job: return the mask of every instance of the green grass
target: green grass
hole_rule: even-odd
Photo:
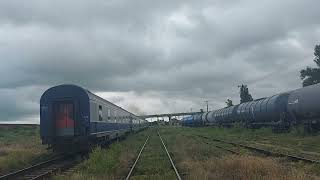
[[[294,163],[283,158],[274,158],[259,156],[242,149],[241,155],[233,155],[227,151],[214,147],[215,143],[195,136],[195,134],[219,138],[256,145],[267,140],[279,149],[281,147],[292,148],[301,148],[295,145],[297,141],[303,141],[301,147],[306,148],[317,140],[318,136],[307,136],[297,133],[275,134],[269,129],[261,129],[253,131],[241,128],[222,129],[218,128],[194,128],[172,127],[161,127],[159,130],[166,145],[183,179],[257,179],[261,180],[278,179],[298,180],[307,179],[317,179],[320,174],[320,167],[303,163]],[[136,180],[147,179],[176,179],[174,172],[171,168],[170,163],[161,144],[156,128],[148,128],[150,129],[136,134],[130,135],[126,140],[115,143],[106,149],[97,148],[91,153],[90,158],[81,164],[74,173],[66,176],[58,176],[53,179],[56,179],[124,179],[127,174],[147,136],[150,135],[150,139],[143,152],[133,174],[132,179]],[[318,150],[316,145],[312,150]]]
[[[195,134],[236,141],[247,142],[247,141],[256,142],[270,138],[275,141],[279,141],[279,148],[281,144],[290,147],[294,147],[294,142],[298,139],[302,138],[305,140],[303,144],[307,145],[316,141],[312,138],[319,138],[316,136],[302,136],[295,134],[275,134],[269,129],[263,129],[252,131],[240,128],[223,129],[217,128],[177,128],[169,127],[167,128],[162,128],[161,133],[167,144],[168,148],[177,164],[179,170],[184,174],[185,174],[184,179],[314,179],[318,175],[319,177],[320,167],[317,165],[311,165],[303,163],[293,163],[285,159],[277,158],[261,157],[248,152],[249,151],[242,151],[242,155],[236,156],[213,146],[216,143],[203,139],[194,137]]]
[[[39,127],[16,127],[12,128],[0,128],[0,174],[4,174],[10,171],[16,170],[32,164],[40,161],[49,157],[50,152],[45,149],[45,146],[41,145],[41,141],[39,135]]]
[[[26,140],[21,137],[31,137],[29,138],[39,137],[39,127],[15,127],[13,128],[0,128],[0,140],[1,144],[5,144],[20,143]]]
[[[117,157],[119,157],[121,145],[118,143],[116,143],[112,145],[111,146],[108,152],[104,150],[99,147],[95,149],[94,150],[90,156],[90,158],[84,165],[82,169],[91,174],[98,174],[96,175],[113,172],[119,166],[120,162],[119,162]]]
[[[310,158],[320,159],[320,135],[308,135],[295,131],[290,132],[292,133],[273,133],[270,128],[265,128],[257,129],[253,130],[239,127],[231,128],[217,128],[207,127],[205,128],[184,128],[189,133],[198,134],[227,140],[239,142],[250,145],[278,152],[281,152],[293,154]]]
[[[70,180],[75,179],[124,179],[128,173],[138,154],[147,137],[150,136],[149,140],[132,175],[132,179],[147,179],[145,180],[154,179],[176,179],[174,171],[171,168],[170,162],[162,146],[160,139],[157,135],[157,129],[153,128],[134,134],[130,134],[125,140],[114,143],[108,148],[103,148],[98,147],[89,155],[89,159],[79,165],[75,172],[66,176],[57,176],[53,179],[66,179]]]
[[[154,131],[150,131],[150,137],[148,142],[138,162],[134,171],[134,173],[131,179],[135,180],[136,179],[143,179],[147,180],[152,179],[157,179],[161,180],[164,179],[171,180],[169,179],[175,180],[176,176],[173,170],[172,170],[170,162],[164,149],[159,137],[158,136],[155,128]]]
[[[129,169],[132,162],[135,159],[140,147],[144,142],[147,136],[148,131],[143,131],[138,133],[129,135],[125,140],[113,143],[107,148],[102,148],[98,147],[94,149],[92,153],[89,155],[89,159],[80,164],[76,169],[74,173],[63,176],[61,175],[54,177],[54,179],[66,179],[70,180],[75,179],[84,179],[82,180],[90,179],[94,180],[107,179],[124,179],[126,174],[129,172]]]

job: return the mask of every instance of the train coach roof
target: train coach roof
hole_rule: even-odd
[[[124,111],[125,111],[134,116],[138,116],[130,112],[115,104],[110,102],[111,101],[108,101],[99,96],[95,94],[94,94],[88,90],[84,89],[87,93],[89,96],[89,97],[93,97],[99,99],[108,103],[110,103],[119,108],[123,110]]]
[[[74,94],[78,93],[79,94],[86,94],[88,99],[92,99],[90,98],[93,97],[101,100],[102,101],[112,104],[117,107],[125,111],[134,116],[136,116],[136,115],[126,110],[119,106],[104,99],[99,96],[94,94],[88,90],[79,86],[71,84],[61,84],[63,85],[58,85],[50,88],[48,89],[42,94],[40,102],[44,98],[45,98],[51,94],[56,93],[62,93],[62,91],[68,91],[73,93]]]
[[[87,98],[89,98],[87,91],[83,88],[82,87],[70,84],[62,84],[64,85],[59,85],[52,87],[48,89],[42,94],[41,99],[41,100],[63,94],[67,93],[74,94],[87,95]]]

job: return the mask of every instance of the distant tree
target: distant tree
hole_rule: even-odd
[[[233,104],[232,100],[228,99],[227,100],[225,103],[227,104],[227,107],[233,106]]]
[[[320,81],[320,45],[316,45],[314,49],[314,57],[315,55],[314,61],[317,65],[317,68],[312,68],[308,66],[304,69],[300,71],[300,77],[303,81],[302,83],[303,87],[319,83]]]
[[[242,84],[242,85],[237,86],[240,88],[240,103],[248,102],[253,100],[253,99],[250,93],[249,92],[247,85]]]

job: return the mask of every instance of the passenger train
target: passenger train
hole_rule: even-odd
[[[289,130],[291,126],[299,125],[303,125],[307,131],[320,131],[320,83],[295,90],[274,95],[269,97],[257,99],[253,101],[244,103],[237,105],[216,110],[203,113],[188,117],[182,119],[182,126],[206,126],[210,125],[225,126],[231,126],[236,123],[240,123],[247,127],[252,127],[252,128],[264,126],[270,126],[274,128],[274,130]]]
[[[49,147],[59,151],[70,150],[78,151],[79,150],[87,150],[94,144],[104,143],[118,138],[133,131],[138,131],[147,127],[148,123],[146,120],[142,119],[130,112],[102,98],[81,87],[74,85],[59,85],[46,90],[41,97],[40,102],[40,133],[43,144],[47,144]]]

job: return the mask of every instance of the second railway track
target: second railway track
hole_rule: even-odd
[[[77,164],[78,160],[77,160],[76,156],[78,155],[75,154],[71,155],[65,155],[54,158],[37,164],[35,164],[20,170],[4,175],[0,176],[0,180],[7,180],[16,179],[29,180],[42,179],[46,178],[55,173],[59,171],[64,171]]]
[[[159,142],[161,142],[162,148],[166,155],[168,159],[167,160],[171,163],[167,165],[170,166],[171,166],[171,168],[174,172],[176,179],[180,180],[182,179],[180,175],[168,150],[166,145],[161,136],[159,132],[157,132],[157,136],[159,137]],[[141,156],[144,152],[146,147],[148,146],[148,142],[150,138],[150,136],[148,136],[145,141],[140,150],[135,161],[130,169],[130,170],[125,179],[128,180],[132,178],[135,174],[135,172],[137,168],[137,166],[141,160]]]
[[[275,152],[251,146],[242,144],[240,143],[228,141],[221,139],[213,138],[200,135],[195,135],[195,136],[212,141],[221,142],[219,143],[234,145],[232,146],[237,146],[243,148],[269,156],[280,157],[284,157],[293,161],[302,161],[308,163],[320,164],[320,161],[315,159],[311,159],[294,155],[290,154],[281,153],[279,152]]]

